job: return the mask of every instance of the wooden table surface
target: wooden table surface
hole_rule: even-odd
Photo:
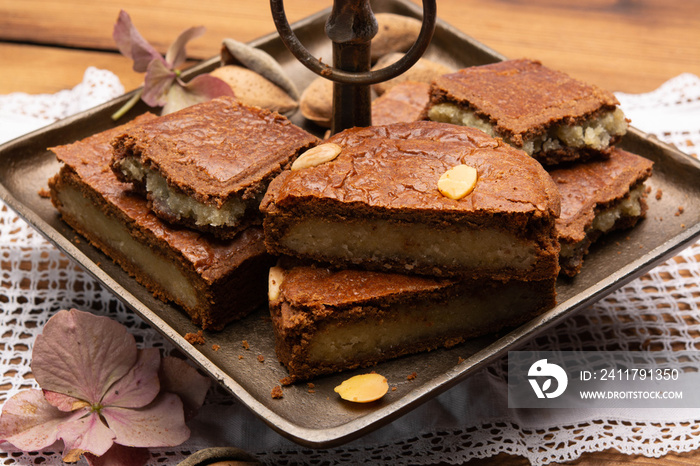
[[[667,80],[684,72],[700,75],[700,0],[589,0],[582,2],[559,0],[438,0],[438,15],[452,25],[510,58],[526,57],[539,59],[546,65],[566,72],[575,77],[613,91],[640,93],[651,91]],[[219,54],[221,39],[229,37],[246,42],[274,30],[268,3],[262,0],[210,0],[197,2],[176,0],[0,0],[0,95],[12,92],[51,93],[73,87],[81,81],[85,68],[93,66],[114,71],[128,91],[142,84],[142,75],[131,71],[131,62],[117,53],[111,35],[119,10],[124,8],[147,40],[163,53],[180,31],[192,26],[205,25],[207,33],[189,44],[188,53],[191,59],[204,59]],[[661,459],[631,458],[612,451],[586,455],[572,464],[616,464],[620,463],[681,465],[700,464],[700,453],[667,456]],[[288,18],[292,22],[331,5],[331,0],[288,0],[285,5]],[[471,461],[469,465],[526,465],[524,459],[500,455],[495,458]]]

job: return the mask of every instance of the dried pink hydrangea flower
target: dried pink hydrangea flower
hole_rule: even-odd
[[[29,390],[21,392],[6,402],[0,416],[0,441],[6,441],[25,451],[41,450],[60,440],[64,443],[63,461],[75,462],[84,454],[91,465],[108,464],[108,459],[119,459],[117,464],[142,465],[148,459],[143,448],[179,445],[189,438],[190,432],[185,423],[183,404],[200,407],[211,381],[198,374],[194,368],[174,358],[161,358],[157,348],[138,349],[133,336],[120,324],[110,319],[73,309],[59,312],[48,321],[33,347],[32,371],[42,390]],[[159,372],[188,379],[186,384],[159,380]],[[178,371],[169,370],[170,365],[177,365]],[[168,387],[168,391],[162,391],[161,386]]]
[[[170,113],[185,107],[225,95],[234,96],[230,86],[220,79],[208,74],[200,74],[187,83],[182,81],[178,67],[184,63],[186,58],[185,46],[188,42],[204,33],[205,27],[194,27],[183,31],[169,48],[164,58],[147,42],[134,26],[129,15],[121,10],[113,31],[113,38],[121,53],[134,61],[133,69],[138,72],[145,72],[144,87],[112,117],[116,120],[135,104],[139,98],[152,107],[163,106],[162,114]]]

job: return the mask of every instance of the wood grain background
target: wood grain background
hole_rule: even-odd
[[[613,91],[637,93],[652,90],[668,79],[684,72],[700,75],[700,2],[692,0],[590,0],[583,2],[557,0],[438,0],[438,15],[449,23],[510,58],[526,57],[539,59],[549,66]],[[129,90],[141,84],[141,75],[131,72],[129,61],[114,52],[111,30],[120,9],[126,9],[144,36],[163,52],[182,29],[197,25],[207,26],[206,34],[192,42],[188,49],[190,57],[200,59],[218,54],[221,39],[229,36],[245,42],[274,30],[268,2],[261,0],[236,1],[210,0],[197,2],[177,0],[0,0],[0,93],[17,91],[34,92],[52,92],[78,84],[86,66],[93,65],[111,70],[118,74]],[[291,22],[331,5],[331,0],[287,0],[285,7]]]

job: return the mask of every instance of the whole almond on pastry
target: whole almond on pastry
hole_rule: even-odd
[[[444,196],[454,200],[459,200],[472,192],[477,182],[478,174],[476,169],[468,165],[460,164],[446,171],[439,179],[437,185],[439,191]]]
[[[291,170],[294,171],[317,166],[335,159],[343,149],[339,145],[332,143],[323,143],[308,150],[302,154],[295,160],[291,166]]]

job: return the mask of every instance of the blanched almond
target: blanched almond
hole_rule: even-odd
[[[476,184],[478,176],[476,169],[467,165],[462,164],[454,167],[443,174],[438,181],[438,189],[442,195],[451,199],[457,200],[462,198],[472,192]]]
[[[343,149],[338,145],[333,143],[326,143],[314,147],[308,150],[298,157],[292,164],[291,169],[293,171],[316,166],[330,161],[336,158]]]
[[[268,278],[268,298],[270,302],[274,302],[278,300],[280,295],[280,288],[284,278],[284,271],[281,267],[275,266],[270,268]]]
[[[388,391],[388,383],[385,377],[376,373],[369,373],[352,377],[342,382],[339,386],[335,387],[334,391],[340,395],[344,400],[361,403],[365,403],[375,401],[384,396]]]

